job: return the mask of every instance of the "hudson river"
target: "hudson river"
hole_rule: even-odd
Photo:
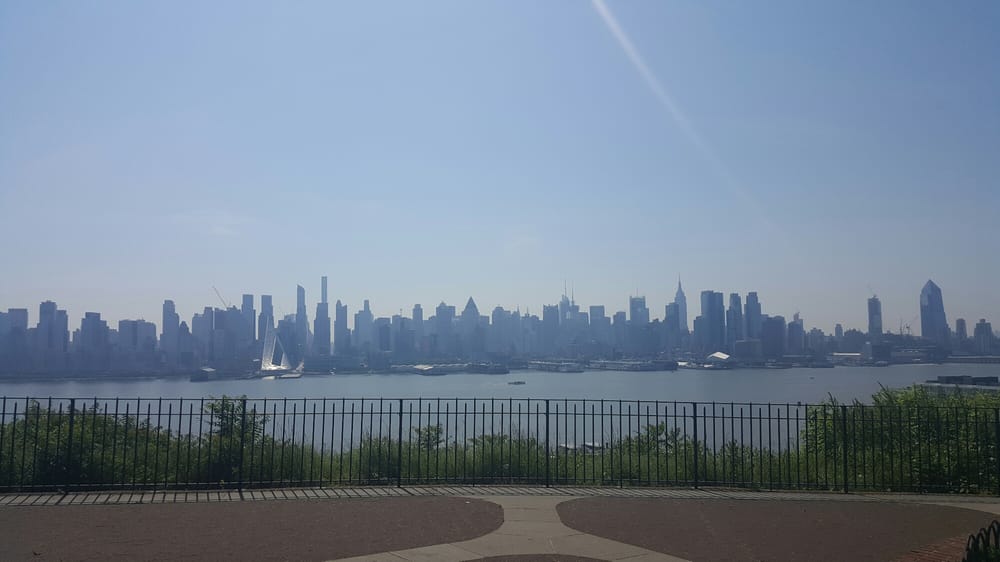
[[[138,380],[31,382],[0,382],[0,397],[53,397],[192,398],[247,395],[252,398],[417,398],[553,398],[776,403],[817,403],[831,396],[843,401],[859,400],[867,402],[880,387],[901,388],[942,375],[1000,375],[1000,365],[946,364],[942,365],[897,365],[883,368],[869,367],[818,369],[759,370],[646,372],[589,371],[582,373],[555,373],[535,371],[515,371],[505,375],[456,374],[441,376],[397,375],[361,375],[305,376],[299,379],[277,380],[231,380],[208,382],[191,382],[186,378],[175,378]],[[525,381],[524,385],[509,385],[509,381]]]

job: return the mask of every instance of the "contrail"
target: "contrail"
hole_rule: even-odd
[[[683,133],[713,168],[729,188],[748,204],[756,208],[760,218],[774,228],[773,223],[763,215],[763,210],[738,183],[715,153],[711,146],[700,134],[653,72],[649,68],[631,40],[622,28],[603,0],[592,0],[592,5],[627,57],[660,104],[664,107]]]

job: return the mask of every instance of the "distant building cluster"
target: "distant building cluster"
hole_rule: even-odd
[[[420,304],[414,305],[410,316],[375,317],[367,299],[351,320],[347,306],[336,300],[332,318],[329,308],[327,278],[323,277],[313,320],[309,321],[305,288],[297,286],[295,313],[276,318],[271,295],[243,295],[240,306],[206,307],[187,321],[182,321],[172,300],[163,301],[161,327],[144,320],[121,320],[114,329],[96,312],[85,312],[78,328],[70,331],[67,312],[51,301],[41,302],[36,323],[30,326],[28,310],[16,307],[0,313],[0,363],[5,373],[76,374],[185,372],[204,367],[243,372],[261,364],[301,365],[307,370],[325,371],[378,370],[394,364],[460,361],[508,362],[535,359],[611,360],[628,359],[701,360],[708,357],[753,364],[794,360],[824,360],[832,355],[853,355],[868,361],[890,361],[908,357],[939,359],[951,356],[991,356],[1000,351],[992,325],[983,318],[976,323],[970,337],[965,319],[956,319],[954,331],[947,323],[941,289],[929,280],[919,296],[921,336],[884,330],[881,301],[875,295],[867,300],[867,332],[837,326],[833,335],[807,327],[798,312],[788,321],[784,316],[764,314],[757,292],[727,295],[709,290],[700,292],[699,313],[689,324],[687,299],[679,281],[673,302],[666,304],[662,319],[652,319],[644,296],[629,297],[627,310],[608,313],[602,304],[582,309],[571,296],[563,295],[557,304],[543,306],[540,316],[497,307],[483,315],[471,296],[461,310],[441,301],[427,318]]]

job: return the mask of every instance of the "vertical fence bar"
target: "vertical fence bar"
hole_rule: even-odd
[[[397,487],[402,487],[402,442],[403,420],[403,399],[399,399],[398,402],[399,409],[397,415],[398,420],[397,437],[397,457],[396,461],[397,479]]]
[[[68,491],[70,487],[72,456],[74,441],[75,406],[76,400],[71,398],[69,406],[68,437],[67,435],[67,454],[65,466],[65,482],[64,480],[65,489]]]
[[[7,425],[6,414],[6,405],[7,399],[5,395],[2,399],[2,405],[0,405],[0,452],[4,451],[3,447],[5,431]],[[0,474],[4,474],[3,467],[4,458],[0,457]],[[12,480],[5,479],[4,482],[0,482],[0,486],[5,484],[10,485],[13,484]],[[12,423],[11,425],[12,429],[14,426]]]
[[[699,486],[699,467],[698,458],[699,454],[698,447],[698,434],[697,429],[698,425],[697,412],[697,403],[692,402],[692,411],[693,433],[694,439],[692,440],[693,446],[693,467],[694,471],[693,478],[693,485],[696,490]]]
[[[550,432],[550,420],[549,399],[545,399],[545,417],[546,423],[545,446],[545,487],[550,487],[550,440],[549,436]]]
[[[20,449],[20,480],[23,486],[28,483],[25,477],[25,471],[27,455],[27,438],[29,433],[28,428],[29,428],[30,398],[26,397],[25,399],[24,418],[22,433],[22,441]],[[81,462],[82,460],[82,446],[81,448]]]
[[[997,495],[1000,495],[1000,408],[994,408],[994,432],[995,444],[994,442],[995,449],[994,454],[996,465],[996,484],[997,488],[996,491]]]
[[[843,443],[842,462],[843,484],[843,490],[845,494],[849,493],[848,478],[848,450],[849,452],[847,433],[847,405],[841,405],[841,430]]]
[[[244,453],[246,429],[246,411],[247,401],[245,397],[241,399],[241,413],[239,453],[238,466],[238,479],[237,488],[241,493],[243,489],[244,472],[243,474],[244,464]]]

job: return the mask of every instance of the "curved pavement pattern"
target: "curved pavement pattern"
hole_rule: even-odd
[[[587,533],[696,561],[751,560],[786,561],[881,561],[899,558],[925,545],[964,535],[989,523],[994,516],[982,512],[946,506],[909,503],[829,501],[787,501],[681,500],[645,498],[605,498],[576,499],[556,506],[560,517],[567,526]]]
[[[573,530],[563,524],[556,510],[557,505],[572,498],[553,496],[485,496],[481,498],[502,505],[504,521],[500,528],[484,536],[471,540],[420,548],[389,552],[378,555],[353,558],[349,562],[399,562],[403,560],[432,560],[442,562],[454,562],[474,560],[592,560],[610,561],[627,559],[631,562],[685,562],[678,558],[639,547]],[[553,558],[553,555],[563,555],[571,558]]]
[[[0,559],[133,560],[197,559],[312,560],[352,557],[356,560],[458,560],[582,562],[593,560],[672,561],[755,560],[894,560],[898,562],[953,561],[962,558],[965,537],[1000,513],[1000,498],[968,496],[846,494],[658,488],[535,488],[493,486],[449,487],[275,489],[238,492],[73,492],[66,494],[0,494]]]
[[[96,505],[0,508],[0,560],[325,560],[471,539],[499,528],[503,519],[501,507],[478,499],[454,497],[393,497],[365,499],[278,501],[135,505]]]

